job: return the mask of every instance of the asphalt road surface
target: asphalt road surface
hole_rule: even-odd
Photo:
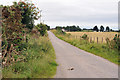
[[[57,68],[57,72],[55,76],[55,78],[118,78],[118,66],[116,64],[112,63],[107,60],[100,57],[96,56],[92,54],[77,48],[78,47],[75,47],[57,38],[52,32],[48,31],[49,37],[55,50],[56,56],[56,60],[59,65]]]

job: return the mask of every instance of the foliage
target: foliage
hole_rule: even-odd
[[[65,26],[67,27],[56,26],[56,29],[65,29],[67,31],[81,31],[81,28],[78,26],[72,25],[74,26]]]
[[[3,67],[8,66],[14,62],[21,61],[25,60],[24,59],[24,57],[21,57],[22,51],[25,51],[27,49],[27,45],[28,39],[26,35],[26,32],[28,32],[28,29],[33,29],[30,27],[32,24],[32,28],[34,24],[33,22],[34,20],[39,18],[39,16],[37,16],[39,12],[38,13],[38,8],[35,7],[34,4],[30,3],[26,1],[24,2],[20,1],[17,3],[18,2],[13,2],[13,5],[9,6],[3,6],[2,15],[2,35],[3,33],[2,38],[3,38],[2,45],[2,49],[3,47],[2,51],[3,55],[2,56],[3,63]]]
[[[46,25],[48,31],[49,29],[50,31],[50,26]]]
[[[3,5],[0,5],[0,7],[3,7]]]
[[[101,24],[100,31],[100,32],[104,32],[104,28]]]
[[[120,50],[120,35],[118,35],[116,34],[114,38],[112,38],[114,39],[110,41],[108,38],[106,39],[107,43],[108,44],[110,48]]]
[[[29,32],[29,28],[32,31],[34,23],[34,20],[40,18],[36,15],[38,15],[37,9],[34,6],[34,4],[20,1],[21,2],[14,2],[14,4],[10,6],[3,6],[2,15],[2,37],[2,62],[4,69],[3,67],[2,74],[3,78],[48,78],[53,77],[56,71],[56,67],[57,65],[55,61],[55,56],[53,47],[48,38],[48,36],[45,36],[43,37],[36,34],[33,34],[33,36],[31,36],[32,32]],[[41,24],[40,26],[36,27],[41,33],[42,35],[46,35],[46,32],[47,28],[45,24]]]
[[[60,26],[56,26],[55,30],[56,29],[57,30],[61,30],[63,28]]]
[[[23,11],[22,15],[23,19],[22,17],[22,24],[23,24],[27,25],[25,27],[31,30],[33,29],[34,25],[34,20],[38,20],[40,16],[38,16],[39,12],[39,9],[35,7],[35,5],[34,4],[27,1],[21,2],[23,1],[19,1],[18,4],[21,8],[22,13]]]
[[[87,38],[89,37],[85,34],[81,37],[85,40],[89,39]]]
[[[114,41],[117,46],[116,48],[119,50],[120,50],[120,35],[118,34],[119,35],[116,34],[113,40],[114,40]]]
[[[97,32],[99,31],[99,30],[97,26],[96,26],[92,29]]]
[[[34,38],[34,35],[27,34],[29,38],[28,47],[28,49],[21,54],[25,55],[25,59],[24,61],[26,62],[18,62],[14,64],[9,66],[10,67],[3,68],[2,73],[3,78],[51,78],[55,75],[56,71],[57,64],[55,60],[56,59],[55,54],[55,52],[50,41],[48,37],[44,36],[45,37],[41,36],[37,37],[39,38]]]
[[[25,48],[27,47],[23,44],[25,43],[24,38],[24,34],[23,30],[24,26],[21,22],[22,21],[22,17],[21,13],[22,14],[20,6],[13,4],[15,5],[9,6],[7,6],[3,7],[2,13],[2,17],[3,21],[1,22],[3,23],[2,26],[3,31],[2,32],[3,36],[2,34],[3,41],[2,44],[3,50],[2,48],[3,57],[2,55],[3,59],[2,58],[3,62],[3,66],[6,66],[15,61],[18,61],[14,59],[14,56],[20,54],[20,50],[21,51]]]
[[[106,27],[106,32],[109,32],[110,30],[109,26]]]
[[[44,24],[40,23],[39,25],[38,23],[36,27],[42,36],[46,35],[48,27],[47,29],[47,26]]]

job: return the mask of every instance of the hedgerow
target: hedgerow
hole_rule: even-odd
[[[29,31],[30,29],[31,31],[34,24],[34,20],[38,19],[40,17],[38,16],[39,12],[38,8],[37,8],[33,5],[35,4],[30,3],[26,1],[26,2],[19,1],[18,3],[16,2],[14,2],[14,4],[10,6],[3,6],[2,13],[2,61],[3,67],[8,66],[15,62],[21,61],[25,61],[25,56],[23,54],[23,50],[24,52],[27,48],[28,37],[26,36],[26,33],[30,32]]]

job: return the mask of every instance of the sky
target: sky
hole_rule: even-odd
[[[44,23],[52,27],[53,28],[57,26],[70,26],[74,25],[79,26],[82,28],[92,28],[97,25],[99,28],[102,24],[104,27],[108,26],[113,29],[118,29],[118,1],[120,0],[29,0],[32,1],[41,11],[42,9],[42,21],[44,21]],[[0,4],[7,5],[11,5],[13,1],[20,1],[18,0],[0,0]],[[36,22],[35,20],[35,24],[40,23],[40,20],[37,20]]]

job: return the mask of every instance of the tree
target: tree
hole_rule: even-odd
[[[81,28],[78,26],[72,25],[74,26],[67,26],[62,28],[65,29],[67,31],[81,31]]]
[[[56,26],[57,31],[58,30],[61,30],[63,28],[60,26]]]
[[[81,29],[78,25],[77,27],[77,31],[81,31]]]
[[[110,30],[109,26],[106,27],[106,32],[109,32]]]
[[[32,30],[34,26],[34,20],[38,20],[40,16],[38,16],[39,12],[39,9],[35,7],[33,3],[30,3],[26,1],[25,2],[19,1],[18,4],[20,6],[21,10],[23,13],[22,12],[22,17],[23,17],[21,22],[23,22],[21,23],[27,26],[24,26],[30,30]]]
[[[104,32],[104,28],[101,24],[100,31],[100,32]]]
[[[50,26],[46,25],[48,31],[49,29],[50,31]]]
[[[117,31],[120,32],[120,29]]]
[[[38,31],[39,31],[42,36],[44,36],[47,32],[47,28],[46,24],[45,24],[39,23],[41,24],[37,24]]]
[[[93,30],[98,32],[99,30],[97,26],[96,25],[93,29]]]
[[[111,32],[114,32],[114,30],[110,29]]]

